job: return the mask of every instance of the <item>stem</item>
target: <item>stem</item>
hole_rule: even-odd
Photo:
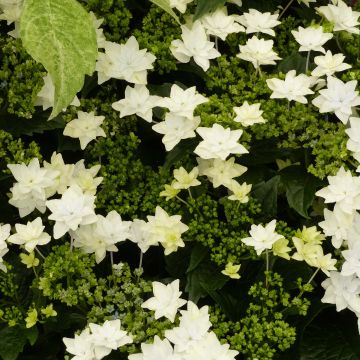
[[[267,248],[266,250],[266,266],[265,281],[265,285],[267,289],[268,287],[268,280],[269,264],[269,252]]]
[[[319,272],[320,268],[317,268],[313,274],[308,281],[307,284],[312,283],[310,282],[314,279],[318,272]]]
[[[186,201],[182,199],[178,196],[176,195],[175,197],[180,201],[186,205],[186,206],[190,206],[190,204],[186,202]]]
[[[309,62],[310,58],[310,51],[311,53],[310,49],[307,54],[306,63],[305,73],[309,72],[308,71]]]
[[[280,19],[291,5],[292,4],[294,0],[290,0],[286,6],[285,7],[280,14],[278,18],[279,21]]]
[[[113,253],[111,250],[110,255],[111,268],[113,269],[114,261],[113,257]]]
[[[190,188],[186,189],[188,190],[189,196],[192,201],[193,199],[192,194]]]
[[[217,51],[218,49],[218,38],[219,37],[215,36],[215,47]]]
[[[45,260],[45,257],[36,246],[35,249],[43,260]]]
[[[70,252],[72,252],[73,251],[74,241],[72,236],[70,236]]]
[[[139,264],[138,268],[141,269],[142,269],[143,257],[143,253],[140,249],[140,257]]]

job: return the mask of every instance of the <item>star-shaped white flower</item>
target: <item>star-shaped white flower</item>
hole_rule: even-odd
[[[225,6],[216,9],[216,10],[204,16],[200,19],[202,24],[206,30],[207,34],[211,35],[216,36],[225,41],[226,37],[231,33],[236,33],[240,32],[245,31],[245,28],[238,23],[240,17],[237,15],[228,15],[227,9]]]
[[[315,56],[314,61],[317,66],[310,75],[318,77],[325,75],[330,76],[337,72],[343,71],[351,68],[351,65],[347,64],[348,63],[343,63],[345,56],[341,53],[333,55],[329,49],[324,56]]]
[[[233,108],[236,114],[236,116],[234,119],[235,122],[239,122],[244,126],[250,126],[257,123],[263,123],[266,121],[265,120],[262,116],[263,112],[260,108],[261,104],[259,103],[251,104],[251,105],[246,101],[245,101],[242,106]]]
[[[199,125],[201,121],[199,115],[191,119],[181,116],[175,115],[171,113],[167,113],[165,116],[165,119],[166,120],[152,126],[152,129],[157,132],[164,135],[162,141],[165,146],[166,151],[170,151],[183,139],[191,138],[196,136],[195,130]]]
[[[54,230],[54,238],[58,239],[70,230],[75,231],[79,225],[86,225],[97,221],[98,219],[94,211],[94,206],[95,196],[84,194],[78,185],[72,185],[65,191],[60,199],[47,200],[46,205],[52,213],[48,218],[55,221]]]
[[[333,37],[333,33],[324,33],[322,26],[315,28],[310,26],[306,28],[299,26],[297,31],[293,29],[291,32],[297,42],[301,45],[299,49],[300,52],[304,51],[308,52],[309,51],[317,51],[325,53],[325,49],[323,47],[324,44]]]
[[[236,55],[238,57],[243,60],[251,62],[256,70],[262,65],[274,65],[276,64],[275,60],[281,59],[273,50],[273,40],[268,40],[260,39],[256,36],[254,36],[246,41],[246,45],[239,45],[240,53]]]
[[[296,77],[296,71],[291,69],[286,75],[285,79],[283,80],[275,78],[267,79],[266,82],[268,86],[273,92],[269,98],[284,98],[290,101],[294,100],[301,103],[306,104],[307,102],[305,95],[313,94],[314,93],[310,88],[313,84],[313,79],[305,74],[300,74]]]
[[[208,159],[217,158],[224,160],[231,154],[243,154],[248,153],[248,150],[242,145],[238,143],[239,140],[243,132],[242,130],[232,130],[229,128],[225,128],[218,124],[214,124],[211,128],[204,127],[200,127],[196,130],[203,139],[199,144],[193,152],[204,159]]]
[[[112,108],[120,112],[120,118],[130,115],[135,114],[142,118],[148,122],[152,122],[153,113],[152,109],[157,106],[160,106],[161,98],[162,97],[150,95],[149,91],[145,85],[136,84],[133,88],[129,86],[126,87],[125,92],[125,98],[113,103]]]
[[[131,36],[124,45],[106,41],[105,46],[104,44],[105,53],[99,53],[96,65],[96,70],[98,73],[98,84],[101,84],[112,78],[125,80],[131,83],[140,84],[147,84],[147,70],[153,69],[153,63],[156,58],[153,54],[148,53],[146,49],[139,49],[139,45],[135,37]]]
[[[43,231],[45,227],[42,223],[42,219],[39,217],[33,221],[29,221],[26,225],[20,224],[15,224],[16,233],[10,236],[7,241],[14,244],[20,245],[24,245],[26,251],[30,253],[34,250],[36,246],[40,245],[44,245],[50,242],[51,238],[50,235]]]
[[[158,318],[164,317],[168,318],[173,323],[178,309],[188,302],[180,297],[182,293],[179,289],[179,280],[177,279],[171,283],[167,285],[156,281],[152,283],[154,297],[147,300],[140,307],[155,311],[155,319],[160,319]]]
[[[360,34],[360,30],[357,26],[360,24],[358,20],[360,12],[355,11],[342,0],[338,0],[336,5],[334,4],[330,4],[316,8],[317,11],[322,15],[330,22],[334,24],[334,28],[333,31],[345,31],[356,34]]]
[[[345,124],[349,121],[348,120],[352,113],[352,107],[360,105],[360,99],[359,92],[355,90],[357,85],[357,81],[355,80],[344,83],[343,81],[334,77],[327,77],[327,88],[319,91],[320,95],[311,101],[314,105],[319,108],[320,113],[334,112],[337,117]]]
[[[174,169],[174,177],[176,181],[171,185],[176,189],[188,189],[193,186],[197,186],[201,184],[199,180],[197,180],[197,179],[199,172],[197,167],[194,167],[189,173],[182,167],[181,167],[177,169]]]
[[[106,137],[104,130],[100,127],[104,120],[106,116],[95,116],[93,111],[89,113],[80,111],[77,114],[78,118],[71,121],[67,124],[63,132],[64,135],[74,138],[79,138],[80,142],[80,146],[83,151],[88,144],[88,143],[100,136]]]
[[[275,32],[273,28],[281,23],[278,20],[278,14],[272,14],[269,12],[262,13],[255,9],[248,9],[250,10],[239,17],[239,23],[245,26],[247,34],[255,33],[259,33],[259,32],[267,34],[271,36],[275,36]]]
[[[193,23],[191,29],[185,25],[181,25],[182,32],[181,39],[173,40],[170,47],[170,50],[175,58],[182,63],[188,63],[192,57],[197,65],[198,65],[205,71],[207,71],[210,65],[210,59],[218,58],[221,54],[214,48],[215,43],[208,41],[206,32],[200,21],[198,20]]]
[[[185,117],[193,120],[193,112],[197,106],[208,101],[206,97],[198,93],[195,86],[188,88],[184,90],[179,86],[177,84],[173,84],[170,93],[170,97],[166,97],[162,98],[160,107],[161,106],[169,109],[170,113],[174,115]]]
[[[350,117],[349,119],[350,127],[347,129],[345,131],[349,137],[349,139],[347,143],[347,149],[355,153],[360,153],[360,118],[356,117]]]
[[[250,232],[250,237],[244,238],[241,241],[245,243],[245,244],[249,246],[253,246],[257,254],[260,255],[263,251],[267,249],[271,249],[274,243],[280,239],[284,237],[275,231],[276,223],[275,219],[270,222],[264,226],[260,224],[261,225],[252,225]]]

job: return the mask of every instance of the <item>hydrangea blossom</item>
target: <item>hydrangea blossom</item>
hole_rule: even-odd
[[[261,104],[259,103],[252,104],[250,105],[246,100],[241,107],[234,107],[234,110],[236,114],[236,116],[234,119],[235,122],[239,122],[244,126],[250,126],[257,123],[263,123],[266,121],[265,120],[262,116],[263,112],[260,108]]]
[[[1,225],[0,223],[0,270],[7,272],[7,269],[4,263],[3,262],[3,258],[9,250],[8,249],[6,241],[10,235],[11,226],[8,224]]]
[[[228,128],[225,128],[220,125],[215,123],[211,128],[200,127],[196,130],[203,139],[199,144],[193,152],[204,159],[208,159],[217,158],[224,160],[231,154],[243,154],[248,152],[244,146],[238,143],[238,139],[239,140],[243,132],[242,130],[232,130]]]
[[[360,105],[360,98],[359,93],[355,89],[357,85],[357,80],[350,81],[345,83],[339,79],[331,76],[327,78],[327,88],[319,91],[320,95],[311,101],[315,106],[319,108],[320,113],[334,112],[337,117],[345,124],[349,121],[348,120],[352,113],[352,107]]]
[[[101,137],[106,137],[104,130],[100,127],[105,119],[105,116],[95,116],[93,111],[89,113],[80,111],[76,114],[79,117],[69,122],[64,129],[63,134],[70,137],[75,138],[79,138],[80,142],[80,146],[83,151],[88,144],[88,143],[100,136]]]
[[[324,33],[322,26],[316,28],[311,26],[306,28],[299,26],[297,31],[293,29],[291,32],[295,39],[300,45],[299,51],[317,51],[325,53],[325,49],[323,47],[324,44],[334,36],[330,33]]]
[[[246,34],[257,33],[263,33],[267,34],[271,36],[275,36],[275,31],[272,29],[281,23],[278,19],[278,14],[272,14],[269,12],[262,13],[255,9],[249,9],[249,11],[242,14],[239,18],[239,23],[243,25],[246,29]]]
[[[246,41],[246,45],[239,45],[240,53],[236,55],[238,57],[243,60],[251,62],[256,70],[262,65],[274,65],[276,64],[275,60],[281,59],[273,50],[273,40],[268,40],[260,39],[256,36],[254,36]]]
[[[140,249],[142,253],[144,253],[148,250],[151,245],[155,246],[159,244],[157,243],[153,243],[149,241],[148,240],[148,234],[146,222],[143,220],[138,219],[134,219],[130,225],[128,239],[133,242],[137,244]]]
[[[101,165],[95,165],[90,168],[86,168],[84,163],[84,159],[80,159],[74,166],[74,170],[73,175],[71,179],[70,185],[78,185],[85,194],[91,195],[95,195],[97,190],[98,185],[103,181],[103,177],[96,177],[100,169]]]
[[[349,139],[347,143],[347,149],[355,153],[360,153],[360,118],[356,117],[350,117],[349,120],[350,127],[347,129],[345,131],[349,137]]]
[[[148,53],[146,49],[139,49],[139,45],[135,37],[131,36],[124,45],[106,41],[105,46],[104,44],[105,53],[99,53],[96,65],[96,70],[98,73],[98,84],[102,84],[111,78],[122,79],[135,84],[147,84],[147,70],[153,69],[153,63],[156,58],[153,54]]]
[[[206,30],[207,34],[216,36],[225,41],[226,37],[231,33],[236,33],[240,32],[245,31],[245,28],[238,23],[240,16],[236,15],[228,15],[227,8],[225,7],[221,7],[210,13],[206,15],[201,18],[201,22]]]
[[[333,55],[329,49],[324,56],[315,56],[314,61],[317,66],[310,75],[318,77],[326,75],[327,76],[331,76],[336,72],[340,72],[351,68],[351,65],[347,64],[348,63],[343,63],[345,56],[341,53]]]
[[[167,285],[163,284],[164,283],[154,281],[152,284],[154,297],[147,300],[141,305],[144,308],[155,311],[155,319],[160,319],[158,318],[164,317],[168,318],[172,322],[174,322],[175,318],[178,308],[182,307],[186,302],[186,300],[180,298],[182,293],[179,289],[179,280],[177,279],[171,283]]]
[[[188,189],[193,186],[197,186],[201,184],[199,180],[197,180],[197,179],[199,172],[197,167],[194,167],[189,173],[182,167],[181,167],[177,169],[174,169],[174,176],[175,180],[176,180],[172,186],[176,189]]]
[[[234,180],[233,180],[228,184],[228,188],[232,193],[228,198],[229,200],[238,201],[241,203],[246,203],[250,200],[248,195],[252,189],[252,185],[245,182],[241,184]]]
[[[171,44],[170,50],[175,58],[182,63],[188,63],[192,57],[197,65],[198,65],[205,71],[207,71],[210,65],[209,60],[219,57],[221,55],[214,47],[215,43],[208,41],[207,35],[205,29],[199,20],[196,20],[190,28],[185,25],[181,25],[182,32],[181,39],[173,40]]]
[[[313,83],[313,79],[304,74],[300,74],[296,77],[296,71],[291,69],[286,75],[284,80],[273,78],[266,80],[268,87],[273,91],[270,98],[277,98],[279,99],[284,98],[290,101],[294,100],[301,103],[306,104],[307,102],[305,95],[313,94],[313,92],[310,88]]]

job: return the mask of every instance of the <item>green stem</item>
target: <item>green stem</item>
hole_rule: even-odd
[[[310,51],[311,53],[310,49],[307,54],[306,62],[305,75],[308,71],[310,56]]]
[[[290,0],[286,6],[285,7],[280,14],[278,18],[279,21],[280,19],[291,5],[292,4],[294,0]]]
[[[265,281],[265,285],[267,289],[268,287],[268,280],[269,264],[269,252],[267,248],[266,250],[266,266]]]

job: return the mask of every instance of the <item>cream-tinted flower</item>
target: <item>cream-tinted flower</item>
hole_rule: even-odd
[[[325,235],[318,231],[316,226],[313,226],[309,227],[303,226],[302,230],[298,229],[295,233],[294,236],[295,237],[302,240],[303,242],[308,243],[321,245],[322,241],[326,240],[325,239]]]
[[[147,84],[147,70],[153,69],[153,63],[156,58],[153,54],[148,53],[146,49],[139,49],[139,45],[135,37],[131,36],[124,45],[106,41],[105,46],[104,44],[105,53],[99,53],[96,65],[96,70],[98,73],[98,85],[103,83],[111,78],[125,80],[131,83],[138,84]]]
[[[260,224],[261,225],[252,225],[250,232],[250,237],[244,238],[241,241],[245,243],[245,244],[249,246],[253,246],[257,254],[260,255],[263,251],[267,249],[271,249],[274,243],[284,237],[281,235],[275,232],[276,220],[273,220],[264,226]]]
[[[236,114],[236,116],[234,119],[235,122],[239,122],[244,126],[250,126],[257,123],[263,123],[266,121],[265,120],[262,116],[263,112],[264,111],[260,110],[261,103],[251,104],[251,105],[246,101],[245,101],[242,106],[233,108]]]
[[[188,189],[193,186],[197,186],[201,184],[199,180],[197,180],[197,178],[199,174],[198,168],[194,167],[189,173],[182,167],[178,168],[180,169],[174,169],[174,170],[173,174],[176,181],[172,184],[173,188],[178,189]]]
[[[329,49],[324,56],[315,56],[314,61],[317,66],[312,72],[311,75],[317,77],[324,76],[322,75],[330,76],[337,72],[343,71],[351,68],[351,65],[347,64],[348,63],[343,63],[345,56],[341,53],[333,55]]]
[[[165,200],[167,201],[177,196],[181,190],[177,188],[174,187],[176,180],[175,180],[169,185],[170,184],[165,184],[164,186],[165,190],[161,191],[159,195],[167,198]]]
[[[100,136],[102,137],[106,137],[104,130],[100,127],[105,119],[105,116],[95,116],[93,111],[89,113],[80,111],[77,114],[78,118],[71,121],[67,124],[63,132],[64,135],[74,138],[79,138],[80,142],[81,149],[84,150],[88,143]]]
[[[147,227],[148,229],[146,222],[143,220],[138,219],[134,219],[131,224],[130,226],[128,239],[133,242],[137,244],[140,249],[142,253],[144,253],[148,250],[150,246],[157,246],[158,244],[159,243],[150,242],[148,238],[149,232],[148,234]]]
[[[240,53],[236,55],[238,57],[243,60],[251,62],[256,70],[262,65],[274,65],[276,64],[275,60],[281,59],[273,50],[273,40],[268,40],[260,39],[256,36],[254,36],[246,41],[246,45],[239,45]]]
[[[177,279],[171,283],[167,285],[156,281],[152,283],[154,297],[147,300],[140,307],[155,311],[155,319],[160,319],[158,318],[164,317],[168,318],[172,322],[174,322],[175,318],[178,308],[182,307],[186,302],[186,300],[180,298],[182,293],[179,289],[179,280]]]
[[[181,116],[186,118],[193,119],[194,118],[193,113],[197,106],[208,101],[206,97],[198,93],[195,86],[185,89],[185,90],[176,84],[173,84],[171,88],[170,95],[169,97],[165,97],[161,99],[161,106],[169,109],[170,113],[174,115]]]
[[[175,8],[181,13],[185,13],[187,5],[192,2],[194,1],[192,0],[169,0],[169,4],[171,8]]]
[[[19,256],[21,260],[21,264],[22,262],[27,268],[31,268],[36,267],[39,265],[39,259],[35,257],[35,255],[34,251],[28,254],[24,253],[21,253]]]
[[[345,124],[349,121],[348,120],[352,113],[352,107],[360,105],[360,99],[359,92],[355,90],[357,84],[357,80],[350,81],[345,83],[339,79],[331,76],[327,78],[327,88],[319,91],[320,95],[311,101],[315,106],[319,108],[320,113],[334,112],[337,117]]]
[[[50,242],[51,238],[50,235],[43,231],[45,227],[42,223],[42,219],[39,217],[33,221],[29,221],[26,225],[20,224],[15,224],[16,233],[10,236],[7,240],[8,242],[19,245],[24,245],[26,251],[30,253],[34,250],[36,246],[40,245],[44,245]]]
[[[164,252],[166,256],[173,252],[177,251],[178,247],[184,247],[185,245],[181,236],[185,232],[188,230],[188,226],[182,223],[180,215],[169,216],[166,211],[157,205],[154,216],[147,216],[148,222],[144,225],[143,229],[147,234],[148,237],[147,242],[149,246],[155,245],[159,242],[164,247],[165,251]]]
[[[227,185],[228,189],[233,193],[228,197],[229,200],[238,201],[241,203],[246,203],[250,200],[248,196],[251,190],[252,186],[252,185],[245,182],[241,184],[234,180],[232,180]]]
[[[238,273],[240,269],[241,265],[240,264],[238,265],[234,264],[231,262],[230,262],[226,264],[225,269],[221,271],[222,274],[227,276],[233,279],[240,279],[240,275]]]
[[[226,37],[231,33],[236,33],[240,32],[245,31],[245,28],[238,23],[240,16],[236,15],[228,15],[227,9],[225,6],[216,9],[216,10],[206,15],[201,18],[201,22],[206,30],[207,34],[211,35],[216,36],[225,41]]]
[[[133,88],[129,86],[126,87],[125,92],[125,98],[113,103],[112,108],[120,112],[120,118],[130,115],[135,114],[142,118],[148,122],[152,122],[153,113],[152,109],[155,107],[160,105],[161,97],[157,96],[150,95],[150,93],[146,86],[144,85],[135,84]]]
[[[82,360],[97,360],[94,353],[94,347],[92,342],[93,338],[90,332],[90,328],[85,328],[79,335],[75,334],[74,338],[63,338],[63,341],[66,347],[66,351],[72,355],[76,355],[71,359]]]
[[[242,130],[232,130],[229,128],[225,128],[220,125],[216,123],[210,128],[204,127],[200,127],[196,130],[203,139],[199,144],[193,152],[204,159],[218,158],[224,160],[231,154],[243,154],[248,153],[244,146],[238,143],[238,139],[239,140],[243,132]]]
[[[333,37],[333,33],[324,33],[322,27],[311,27],[304,28],[299,26],[297,31],[293,29],[291,32],[295,39],[300,45],[299,52],[306,51],[306,52],[311,51],[317,51],[325,53],[325,49],[323,47],[324,44]]]
[[[334,27],[333,31],[345,31],[356,34],[360,33],[359,27],[356,27],[360,24],[358,20],[360,12],[355,11],[342,0],[338,0],[336,5],[334,4],[330,4],[316,8],[317,11],[322,15],[330,22],[334,23]]]
[[[35,106],[42,106],[43,110],[47,110],[49,108],[54,106],[55,92],[55,86],[54,86],[50,75],[48,74],[44,77],[43,78],[44,84],[43,86],[37,95],[36,99],[35,100]],[[77,96],[75,96],[73,100],[70,104],[70,105],[75,106],[80,106],[80,102]]]
[[[246,28],[246,34],[257,33],[263,33],[267,34],[271,36],[275,36],[275,32],[273,28],[281,23],[278,20],[278,14],[272,14],[269,12],[262,13],[255,9],[249,9],[249,11],[240,16],[238,21]]]
[[[171,113],[167,113],[165,116],[165,119],[166,120],[152,126],[153,130],[161,134],[164,134],[162,141],[167,151],[171,150],[183,139],[191,138],[196,136],[195,131],[201,121],[199,115],[191,119],[181,116],[175,115]]]
[[[182,31],[181,40],[178,39],[171,42],[170,50],[175,58],[182,63],[188,63],[192,57],[197,65],[199,65],[206,72],[210,65],[209,60],[219,57],[221,55],[214,47],[214,43],[209,41],[205,30],[200,21],[198,20],[193,23],[191,29],[185,25],[181,26]]]
[[[86,168],[84,163],[84,159],[80,159],[75,165],[73,175],[70,182],[70,185],[78,185],[85,194],[91,195],[95,195],[97,190],[98,185],[103,181],[103,177],[96,177],[100,169],[101,165],[95,165],[90,168]]]
[[[10,235],[11,226],[9,224],[1,225],[0,223],[0,270],[7,272],[7,269],[4,263],[3,262],[3,258],[9,250],[8,249],[6,241]]]
[[[291,69],[286,75],[284,80],[273,78],[266,80],[267,85],[273,92],[269,98],[284,98],[290,101],[296,101],[301,103],[306,104],[307,102],[305,95],[313,94],[313,92],[310,88],[313,83],[313,79],[305,74],[300,74],[296,77],[296,71]]]
[[[290,256],[289,253],[291,250],[290,246],[289,248],[288,246],[289,242],[287,239],[283,238],[281,238],[274,243],[272,247],[273,253],[276,256],[278,256],[288,260],[290,260]]]
[[[79,225],[86,225],[97,221],[98,219],[94,212],[94,206],[95,196],[84,194],[78,185],[72,185],[65,191],[60,199],[47,200],[46,205],[52,213],[48,218],[55,221],[54,230],[54,238],[58,239],[70,230],[75,231]]]

